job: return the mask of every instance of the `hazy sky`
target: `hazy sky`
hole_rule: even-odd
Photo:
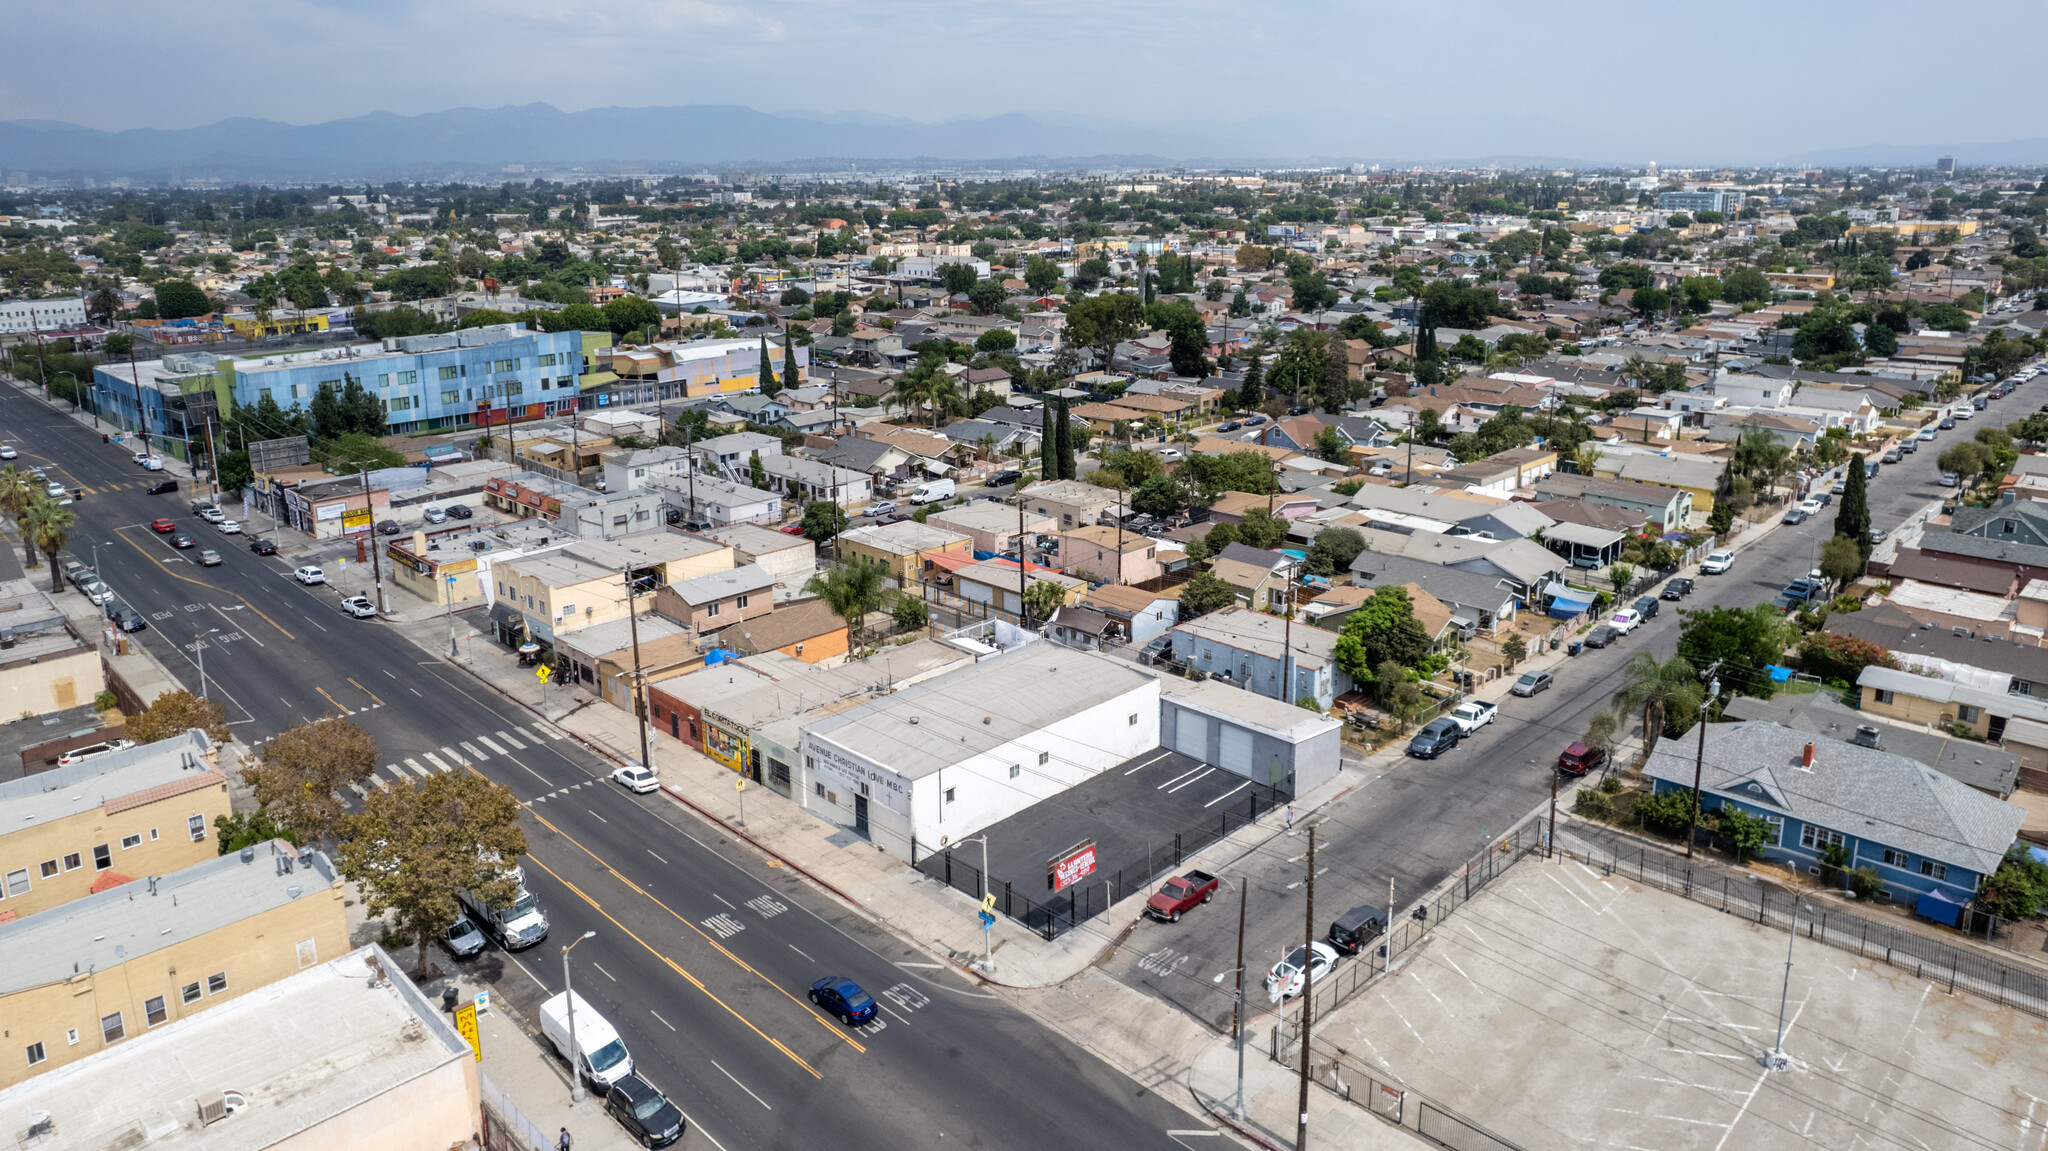
[[[1013,112],[1099,117],[1177,125],[1228,140],[1233,123],[1329,140],[1332,151],[1411,157],[1507,152],[1666,162],[1767,158],[1823,147],[2003,140],[2041,135],[2024,67],[1958,63],[1950,44],[2039,32],[2040,0],[1962,0],[1938,7],[1885,0],[1734,0],[1712,3],[1465,0],[1461,3],[1169,0],[743,0],[189,0],[173,6],[129,0],[16,1],[5,23],[16,50],[0,77],[0,118],[64,120],[99,128],[186,127],[238,116],[307,123],[383,110],[402,114],[542,101],[567,109],[725,102],[766,110],[867,111],[923,120]]]

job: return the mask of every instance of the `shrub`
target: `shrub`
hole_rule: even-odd
[[[1610,796],[1617,794],[1624,788],[1620,776],[1610,774],[1602,778],[1598,786],[1601,792]]]
[[[1824,680],[1842,680],[1853,684],[1864,668],[1872,665],[1896,669],[1896,661],[1887,650],[1866,640],[1821,632],[1817,632],[1805,638],[1801,646],[1801,669]]]
[[[2015,844],[2007,853],[1996,872],[1984,881],[1976,898],[1977,905],[1993,914],[2009,920],[2029,919],[2039,914],[2048,903],[2048,865],[2032,857],[2024,845]]]
[[[1675,833],[1684,831],[1692,818],[1692,794],[1689,790],[1675,789],[1666,792],[1645,794],[1638,797],[1633,808],[1637,818],[1642,824],[1654,830]]]
[[[1609,793],[1603,790],[1588,788],[1577,791],[1574,807],[1575,814],[1596,819],[1607,819],[1612,817],[1614,810],[1614,803]]]
[[[1855,869],[1849,876],[1849,886],[1857,899],[1866,901],[1876,899],[1882,887],[1882,880],[1875,868],[1868,866],[1864,866]]]

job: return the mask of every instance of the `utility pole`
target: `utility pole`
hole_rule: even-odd
[[[695,492],[695,477],[698,463],[693,453],[693,438],[694,424],[686,428],[686,456],[685,461],[689,487],[689,517],[691,522],[697,522],[697,504]]]
[[[652,771],[645,701],[645,685],[637,634],[637,615],[633,577],[629,566],[621,570],[628,595],[629,627],[634,655],[634,712],[638,721],[639,739],[642,765]]]
[[[1557,763],[1553,761],[1549,808],[1549,826],[1545,847],[1545,859],[1553,857],[1554,849],[1559,769]]]
[[[1300,1023],[1301,1041],[1297,1132],[1294,1151],[1307,1151],[1307,1115],[1310,1074],[1313,991],[1312,975],[1314,968],[1314,895],[1316,826],[1312,824],[1309,829],[1305,910],[1305,940],[1303,962],[1303,1000]]]
[[[1294,703],[1293,665],[1291,655],[1291,624],[1294,613],[1294,598],[1297,564],[1289,563],[1287,567],[1288,596],[1287,607],[1283,622],[1283,657],[1281,702],[1290,704]]]
[[[1696,830],[1700,812],[1705,740],[1708,709],[1719,690],[1718,679],[1714,677],[1722,661],[1717,661],[1707,669],[1706,676],[1709,681],[1708,692],[1700,706],[1697,722],[1699,733],[1696,756],[1695,773],[1688,823],[1687,857],[1690,861],[1694,857]]]
[[[1235,999],[1233,1013],[1233,1028],[1237,1044],[1237,1067],[1238,1077],[1234,1116],[1241,1122],[1245,1121],[1244,1082],[1244,1034],[1243,1029],[1244,1001],[1244,933],[1249,881],[1245,876],[1240,883],[1240,910],[1238,934]]]
[[[128,354],[128,358],[131,369],[131,381],[134,386],[137,406],[137,430],[142,439],[142,449],[145,455],[150,454],[150,447],[138,368],[134,354],[134,344],[131,338]]]
[[[1025,535],[1025,504],[1022,478],[1019,479],[1016,492],[1018,519],[1017,545],[1019,569],[1019,604],[1018,619],[1020,627],[1028,627],[1028,614],[1026,596],[1028,588],[1028,556]]]

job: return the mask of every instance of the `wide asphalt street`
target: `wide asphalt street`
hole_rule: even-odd
[[[1614,645],[1557,662],[1553,689],[1530,699],[1503,697],[1499,719],[1436,760],[1400,759],[1363,765],[1349,761],[1338,786],[1348,789],[1314,814],[1319,822],[1314,934],[1319,939],[1339,912],[1361,905],[1387,906],[1390,879],[1396,908],[1404,909],[1460,870],[1484,846],[1548,801],[1552,765],[1562,748],[1583,735],[1592,716],[1607,709],[1625,681],[1623,666],[1636,651],[1648,650],[1662,660],[1676,651],[1681,610],[1755,606],[1816,565],[1819,543],[1832,536],[1838,500],[1800,526],[1779,525],[1741,549],[1730,573],[1697,577],[1698,589],[1682,602],[1661,602],[1658,616]],[[1216,900],[1171,925],[1144,918],[1129,934],[1104,970],[1220,1028],[1228,1027],[1237,950],[1237,886],[1248,882],[1245,937],[1246,995],[1253,1015],[1269,1007],[1259,981],[1284,952],[1302,944],[1305,933],[1305,825],[1298,819],[1293,831],[1239,857],[1195,862],[1226,880]],[[1939,486],[1936,456],[1986,426],[2004,428],[2048,403],[2048,387],[2038,380],[2019,389],[1880,471],[1868,487],[1872,525],[1892,534],[1955,490]]]
[[[620,1030],[644,1073],[685,1111],[691,1129],[681,1146],[894,1149],[910,1146],[1183,1148],[1168,1131],[1202,1130],[1203,1124],[822,892],[660,796],[636,797],[606,780],[611,766],[461,670],[374,620],[353,620],[336,605],[367,582],[350,570],[346,588],[298,586],[286,561],[251,554],[246,536],[221,536],[187,509],[194,493],[153,496],[129,452],[11,385],[0,389],[0,439],[69,488],[82,489],[70,553],[97,567],[118,596],[150,619],[139,639],[179,676],[195,686],[202,654],[209,693],[227,707],[237,737],[251,744],[321,715],[347,714],[380,741],[379,779],[473,769],[511,789],[527,806],[527,879],[553,923],[549,941],[515,957],[494,948],[458,967],[462,982],[489,986],[530,1021],[563,980],[560,946],[595,931],[572,955],[575,987]],[[812,1009],[805,996],[812,981],[827,975],[849,976],[878,997],[880,1017],[856,1032]],[[224,558],[207,569],[146,526],[161,515]]]

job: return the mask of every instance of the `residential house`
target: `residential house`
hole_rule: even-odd
[[[1021,592],[1038,583],[1049,583],[1062,590],[1061,604],[1076,603],[1088,589],[1087,581],[1035,563],[1021,576],[1016,560],[998,558],[953,566],[950,572],[954,594],[966,604],[979,605],[986,614],[1016,618],[1022,613]]]
[[[1101,613],[1120,622],[1129,643],[1141,645],[1169,631],[1178,621],[1178,602],[1175,598],[1125,585],[1105,584],[1089,592],[1079,600],[1080,605]]]
[[[1351,677],[1335,665],[1336,634],[1307,626],[1290,627],[1284,619],[1233,605],[1179,624],[1174,628],[1176,653],[1191,667],[1250,692],[1287,702],[1309,699],[1326,711],[1337,697],[1353,689]]]
[[[1254,548],[1234,541],[1212,559],[1210,573],[1237,591],[1239,605],[1260,611],[1285,612],[1291,604],[1292,574],[1296,560],[1278,552]]]
[[[843,660],[848,654],[846,622],[825,601],[813,599],[784,605],[765,615],[756,616],[731,625],[718,632],[716,638],[720,647],[738,652],[743,656],[778,652],[812,664]]]
[[[1702,515],[1711,514],[1715,492],[1726,461],[1680,455],[1623,454],[1611,452],[1602,455],[1595,469],[1596,477],[1620,479],[1685,492],[1691,496],[1691,512]],[[1669,527],[1683,527],[1681,523]]]
[[[1059,550],[1061,569],[1100,583],[1143,583],[1157,578],[1164,573],[1155,540],[1142,534],[1104,525],[1065,529],[1059,534]]]
[[[849,530],[839,536],[837,545],[843,562],[862,562],[883,564],[888,576],[905,589],[922,579],[931,566],[931,556],[943,553],[970,554],[971,539],[965,534],[913,520],[905,520],[894,523],[870,525]]]
[[[1515,617],[1522,599],[1506,581],[1495,576],[1440,565],[1403,556],[1382,554],[1369,550],[1361,553],[1350,566],[1354,586],[1367,587],[1412,583],[1429,592],[1453,611],[1453,623],[1466,637],[1483,630],[1491,635],[1500,624]]]
[[[1575,568],[1590,570],[1606,569],[1616,563],[1629,534],[1625,531],[1572,522],[1558,522],[1545,531],[1543,544]]]
[[[670,584],[657,589],[653,609],[664,617],[700,633],[716,632],[734,623],[768,614],[773,609],[775,578],[757,565],[744,565],[727,571],[717,572]]]
[[[1883,892],[1900,901],[1934,894],[1948,909],[1919,905],[1920,912],[1953,922],[1954,910],[1970,901],[2013,843],[2026,814],[2022,808],[1982,793],[1920,762],[1882,749],[1828,739],[1769,722],[1708,724],[1701,752],[1682,740],[1661,741],[1643,769],[1659,793],[1691,791],[1697,777],[1704,809],[1732,808],[1769,823],[1771,832],[1759,854],[1819,874],[1830,846],[1846,849],[1848,871],[1869,866],[1879,874]]]
[[[1107,513],[1113,518],[1124,497],[1119,492],[1077,480],[1043,480],[1026,486],[1022,492],[1028,512],[1040,516],[1053,518],[1061,530],[1100,523]]]
[[[2029,544],[2003,538],[2001,527],[1990,536],[1933,530],[1922,531],[1917,548],[1900,548],[1891,561],[1873,563],[1872,573],[1894,579],[1911,579],[1925,583],[1987,593],[2010,599],[2034,580],[2048,578],[2048,546]]]
[[[807,537],[774,530],[757,524],[736,524],[707,530],[701,536],[732,548],[733,565],[756,565],[771,575],[778,584],[794,588],[801,588],[816,571],[817,545]]]
[[[1695,510],[1691,491],[1687,489],[1617,479],[1557,473],[1538,482],[1533,490],[1540,511],[1548,501],[1568,499],[1610,507],[1644,517],[1646,521],[1666,531],[1686,526]]]
[[[679,510],[681,519],[718,527],[740,523],[774,524],[782,519],[782,497],[778,493],[755,488],[745,483],[718,479],[705,475],[650,479],[650,485],[660,490],[667,506]]]
[[[1514,496],[1557,470],[1556,452],[1538,448],[1516,448],[1506,450],[1437,474],[1431,481],[1437,485],[1458,487],[1468,492],[1504,498]]]
[[[783,497],[787,505],[801,507],[813,502],[830,501],[850,510],[862,508],[872,501],[872,479],[867,473],[810,459],[778,454],[760,457],[768,487]]]
[[[1313,414],[1277,419],[1256,429],[1254,442],[1267,446],[1291,449],[1298,452],[1307,452],[1315,450],[1317,437],[1327,425]]]
[[[1768,700],[1739,694],[1729,697],[1723,713],[1726,720],[1770,722],[1831,740],[1889,751],[1927,765],[1978,790],[2002,799],[2010,797],[2018,785],[2020,758],[2006,749],[1956,735],[1949,730],[1899,724],[1846,705],[1827,692],[1781,694]]]
[[[1319,511],[1322,506],[1316,497],[1302,493],[1262,495],[1242,492],[1227,491],[1220,494],[1210,508],[1212,523],[1239,524],[1245,513],[1253,508],[1269,511],[1275,516],[1285,520],[1298,520]]]
[[[972,541],[972,551],[979,554],[1007,554],[1015,551],[1019,535],[1051,534],[1058,526],[1052,516],[1032,513],[1003,503],[991,501],[977,501],[932,512],[928,516],[925,523],[967,535]]]

